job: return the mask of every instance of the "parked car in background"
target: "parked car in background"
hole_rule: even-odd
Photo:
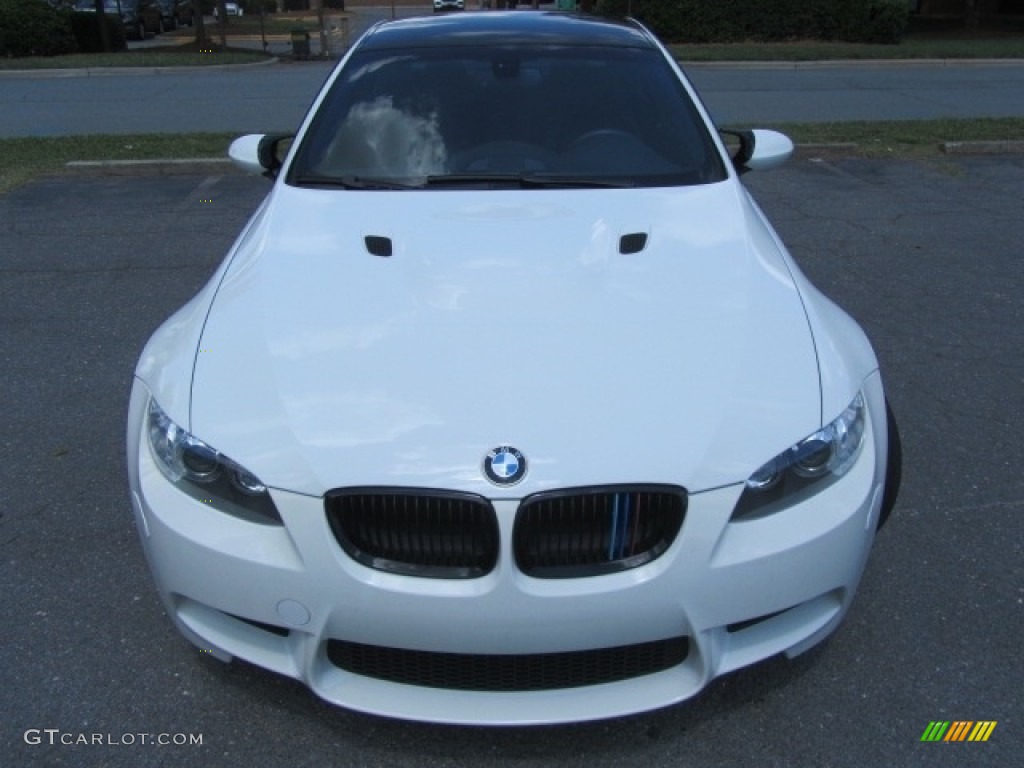
[[[163,30],[173,30],[181,26],[194,27],[195,12],[192,0],[156,0],[160,7],[163,26]]]
[[[195,22],[195,9],[192,0],[178,0],[175,4],[175,19],[178,26],[194,27]]]
[[[244,11],[238,3],[228,2],[225,5],[225,12],[226,16],[244,16]],[[219,16],[219,8],[216,4],[213,10],[213,14],[215,18]]]
[[[160,17],[159,32],[177,29],[178,23],[176,12],[177,0],[156,0],[160,13]]]
[[[464,0],[433,0],[433,9],[435,13],[445,11],[464,10]]]
[[[126,37],[142,40],[161,31],[162,19],[161,9],[156,0],[104,0],[104,13],[113,18],[120,17]],[[75,10],[79,12],[95,12],[95,5],[94,0],[77,0],[75,4]]]

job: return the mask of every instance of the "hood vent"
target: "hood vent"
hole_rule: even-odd
[[[372,255],[380,257],[391,257],[393,253],[393,246],[390,238],[381,236],[366,236],[364,240],[367,251]]]
[[[638,253],[644,249],[646,245],[648,237],[646,233],[633,233],[624,235],[620,239],[619,248],[620,254],[627,255]]]

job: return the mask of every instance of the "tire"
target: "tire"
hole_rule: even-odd
[[[897,424],[892,410],[887,398],[886,403],[886,410],[888,441],[888,457],[886,475],[881,506],[877,526],[879,531],[890,517],[897,498],[902,478],[902,444]]]

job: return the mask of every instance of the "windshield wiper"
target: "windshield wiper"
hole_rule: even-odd
[[[423,187],[465,186],[482,185],[490,187],[496,185],[517,187],[526,189],[535,188],[569,189],[574,188],[631,188],[635,184],[631,181],[563,175],[500,173],[496,174],[482,173],[469,173],[465,174],[432,175],[427,177]]]
[[[631,181],[576,176],[503,173],[468,173],[462,174],[428,175],[421,183],[410,183],[384,178],[353,176],[330,177],[311,174],[299,176],[293,182],[300,186],[317,186],[359,190],[417,190],[429,188],[458,187],[468,188],[483,187],[487,188],[554,189],[607,188],[630,188],[636,185]]]
[[[405,183],[390,179],[354,176],[347,176],[337,177],[314,175],[303,175],[295,178],[294,183],[301,186],[321,186],[357,190],[413,190],[422,188],[421,185]]]

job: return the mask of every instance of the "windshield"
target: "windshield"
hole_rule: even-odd
[[[365,188],[473,186],[474,181],[528,181],[530,186],[667,186],[709,183],[727,177],[710,136],[685,89],[659,52],[648,48],[565,46],[505,49],[490,47],[455,46],[357,52],[338,76],[298,150],[287,181],[293,184],[332,184]]]

